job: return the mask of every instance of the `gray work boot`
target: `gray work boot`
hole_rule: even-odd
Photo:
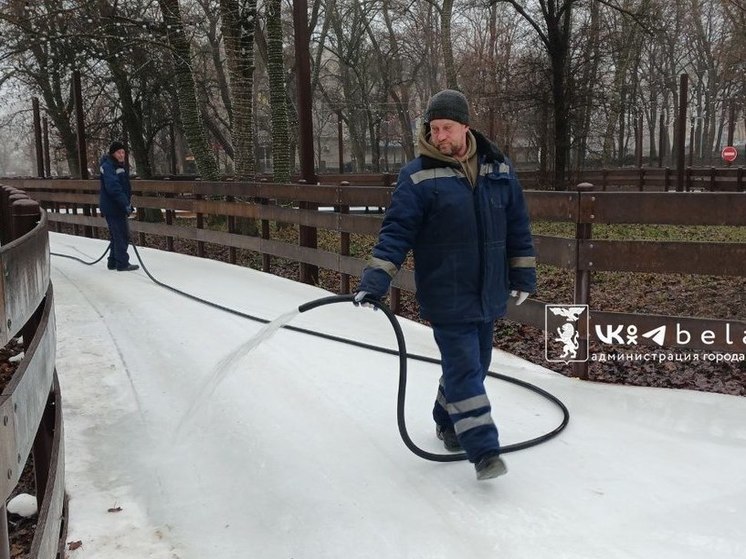
[[[497,477],[507,473],[507,466],[496,451],[485,455],[475,463],[475,468],[477,480],[485,480]]]

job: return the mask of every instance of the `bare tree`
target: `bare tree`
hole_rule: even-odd
[[[574,134],[575,142],[574,146],[575,156],[574,166],[576,170],[580,171],[584,168],[588,149],[588,140],[591,129],[591,122],[597,100],[598,79],[601,62],[600,3],[592,1],[588,20],[580,30],[580,35],[587,39],[579,46],[578,60],[575,72],[571,74],[572,86],[575,91],[575,110],[576,114]],[[573,80],[572,75],[578,76]]]
[[[569,153],[570,140],[569,133],[570,129],[567,116],[569,103],[566,85],[567,81],[573,9],[578,0],[541,0],[539,12],[535,15],[526,10],[523,3],[513,0],[493,0],[492,3],[505,2],[511,5],[528,23],[536,32],[548,55],[551,69],[552,98],[554,129],[554,164],[552,185],[557,191],[566,189],[565,178]]]
[[[410,111],[410,91],[420,65],[407,64],[403,55],[401,34],[397,32],[394,26],[394,17],[406,13],[407,6],[392,6],[393,2],[389,0],[383,0],[381,7],[381,14],[384,25],[383,37],[380,42],[377,37],[377,31],[370,22],[368,26],[368,34],[378,60],[378,65],[382,72],[383,88],[387,93],[393,104],[392,108],[398,121],[404,157],[409,160],[414,158],[414,138],[412,132],[412,123]]]
[[[143,118],[142,107],[138,107],[125,63],[131,51],[130,46],[119,31],[117,7],[106,0],[98,0],[98,8],[101,18],[101,26],[104,55],[106,61],[118,94],[122,109],[122,120],[127,131],[127,136],[130,150],[135,160],[138,175],[148,179],[152,176],[152,168],[145,136],[145,123]]]
[[[40,94],[49,116],[62,144],[70,176],[80,176],[77,154],[77,143],[76,132],[72,124],[74,105],[71,87],[72,72],[77,66],[76,52],[81,49],[85,36],[76,34],[78,23],[73,13],[64,9],[59,0],[46,0],[34,3],[16,0],[0,6],[0,20],[3,24],[3,58],[13,63],[14,79]]]
[[[634,103],[635,96],[632,90],[636,85],[641,51],[643,30],[633,21],[620,12],[611,11],[607,12],[608,26],[605,43],[609,45],[611,65],[607,97],[608,114],[603,140],[602,164],[607,165],[616,157],[620,166],[624,164],[626,129],[626,116],[630,103]]]
[[[453,18],[454,0],[443,0],[441,5],[434,0],[427,0],[433,5],[440,15],[440,46],[443,57],[443,63],[445,71],[446,81],[446,86],[451,89],[459,89],[456,67],[453,50],[452,26]]]
[[[645,116],[650,155],[655,159],[659,141],[668,156],[673,118],[679,106],[678,82],[681,72],[690,74],[690,132],[695,150],[706,161],[718,150],[731,111],[738,115],[746,87],[744,0],[687,0],[675,3],[653,0],[490,0],[486,3],[473,0],[375,0],[313,0],[309,15],[312,36],[314,117],[319,123],[342,117],[349,133],[347,152],[358,170],[378,167],[391,143],[400,138],[407,159],[414,157],[414,124],[429,97],[443,87],[460,87],[471,99],[477,125],[515,157],[525,153],[543,169],[552,167],[554,188],[563,188],[571,170],[590,164],[590,158],[624,163],[639,114]],[[39,95],[52,122],[52,136],[77,174],[75,130],[69,125],[73,109],[69,83],[72,70],[80,70],[84,77],[87,135],[94,150],[126,131],[139,174],[151,175],[170,140],[169,123],[179,121],[205,179],[218,175],[212,145],[232,157],[236,176],[252,176],[256,163],[255,149],[271,145],[277,177],[290,176],[284,148],[296,140],[290,32],[283,33],[281,0],[264,2],[260,26],[255,0],[132,0],[125,3],[113,0],[9,0],[0,6],[2,82]],[[319,150],[329,150],[335,132],[329,125],[315,135]],[[255,71],[254,47],[261,66]]]
[[[272,146],[273,178],[275,182],[285,183],[290,182],[291,174],[287,92],[286,88],[283,46],[282,13],[282,0],[267,0],[266,12],[267,32],[267,57],[268,61],[267,68],[269,80],[272,133]]]
[[[220,6],[223,36],[228,69],[229,70],[232,114],[232,137],[236,175],[240,178],[250,178],[255,174],[255,163],[252,127],[253,104],[254,42],[254,33],[257,11],[256,0],[220,0]]]
[[[497,142],[508,155],[513,151],[517,136],[522,134],[521,125],[525,118],[527,101],[518,84],[521,74],[517,70],[521,54],[520,45],[525,42],[526,32],[518,23],[520,18],[509,8],[494,4],[486,8],[482,7],[464,11],[464,20],[459,29],[459,49],[456,56],[461,69],[460,82],[464,91],[468,92],[475,119],[472,125]]]
[[[369,71],[371,67],[369,43],[366,39],[369,13],[363,10],[359,3],[354,1],[335,1],[328,3],[326,16],[330,21],[329,34],[323,47],[335,56],[335,63],[326,67],[327,79],[319,78],[319,86],[329,105],[335,110],[342,110],[342,117],[349,131],[352,158],[355,170],[359,172],[365,169],[368,127],[369,123],[368,85]]]
[[[192,73],[190,46],[185,34],[178,0],[158,0],[166,29],[166,34],[172,51],[181,117],[185,136],[195,158],[198,171],[204,180],[214,180],[218,178],[217,165],[209,146],[201,113],[198,106],[194,77]]]
[[[714,154],[720,151],[722,134],[729,105],[728,100],[732,82],[728,77],[732,70],[732,63],[727,51],[735,35],[734,30],[729,24],[727,14],[718,3],[710,1],[691,0],[688,12],[688,20],[695,54],[692,65],[696,80],[694,85],[696,120],[695,142],[698,154],[705,164],[712,164]],[[740,62],[746,65],[746,57]]]

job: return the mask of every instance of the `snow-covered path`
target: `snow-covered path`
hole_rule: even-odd
[[[82,541],[69,558],[351,559],[522,558],[746,558],[746,398],[693,392],[600,385],[570,379],[495,350],[492,369],[536,384],[561,398],[571,411],[571,424],[558,438],[535,448],[507,455],[509,475],[487,482],[476,482],[471,464],[427,462],[411,453],[399,439],[395,417],[397,362],[395,357],[283,329],[228,368],[217,372],[215,365],[262,329],[261,325],[191,301],[153,284],[142,271],[120,273],[52,256],[58,337],[57,366],[62,388],[66,441],[66,472],[70,514],[68,541]],[[242,267],[141,248],[147,267],[161,282],[271,321],[328,292]],[[504,445],[533,437],[556,426],[561,413],[534,393],[490,378],[487,386]],[[345,304],[323,307],[294,317],[290,324],[394,348],[394,337],[383,314]],[[406,421],[413,440],[428,451],[441,452],[429,415],[439,374],[437,366],[410,362]],[[101,241],[51,233],[52,251],[95,260],[107,247]],[[439,357],[428,327],[402,319],[409,352]],[[181,423],[202,386],[218,373],[224,377],[206,404]]]

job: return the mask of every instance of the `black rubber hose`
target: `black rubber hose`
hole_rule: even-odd
[[[85,265],[90,265],[88,266],[94,265],[103,259],[109,251],[111,247],[111,244],[109,244],[103,254],[97,259],[93,261],[89,262],[75,256],[64,254],[52,252],[50,250],[50,254],[52,255],[75,260]]]
[[[386,350],[387,353],[398,353],[399,361],[399,380],[397,398],[397,423],[400,435],[406,446],[416,455],[428,460],[442,462],[450,462],[463,460],[467,458],[465,453],[449,454],[435,454],[424,450],[416,446],[408,435],[405,420],[405,407],[407,376],[407,358],[440,365],[440,360],[407,353],[405,339],[399,321],[387,305],[374,298],[367,298],[362,301],[368,303],[381,310],[390,322],[396,336],[398,351]],[[528,389],[541,395],[559,407],[563,415],[561,423],[553,430],[533,439],[507,445],[501,447],[501,453],[513,452],[535,446],[556,436],[566,427],[569,421],[569,412],[564,403],[550,393],[530,383],[511,377],[488,371],[487,375]],[[355,294],[330,296],[306,303],[297,308],[301,313],[324,305],[354,301]],[[347,342],[357,346],[359,342]]]
[[[396,336],[398,349],[396,350],[289,325],[282,326],[288,330],[387,354],[399,356],[399,380],[397,398],[397,423],[401,438],[407,447],[418,456],[431,461],[446,462],[465,460],[467,456],[463,453],[447,454],[436,454],[423,450],[416,446],[408,435],[404,416],[407,378],[407,359],[440,365],[441,361],[435,358],[407,353],[405,339],[398,320],[392,311],[383,303],[374,299],[365,300],[383,312],[391,324]],[[569,411],[562,401],[552,394],[537,386],[525,381],[494,372],[488,371],[487,376],[520,386],[540,395],[554,404],[561,410],[563,418],[559,425],[552,430],[535,438],[501,447],[501,453],[508,453],[536,446],[558,435],[569,423]],[[171,291],[195,301],[243,318],[266,324],[270,321],[204,299],[176,288],[160,281],[151,274],[144,263],[135,244],[131,243],[142,269],[154,283]],[[299,312],[305,312],[324,305],[354,301],[354,294],[324,297],[304,304],[298,307]],[[70,255],[51,253],[52,255],[70,258],[88,265],[94,264],[102,259],[110,249],[108,247],[99,259],[90,263]]]

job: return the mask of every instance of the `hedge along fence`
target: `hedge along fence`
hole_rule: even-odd
[[[29,455],[33,453],[36,490],[39,513],[35,532],[28,557],[44,559],[57,557],[64,553],[64,439],[60,392],[55,366],[56,336],[53,293],[50,277],[49,244],[46,213],[23,192],[2,185],[0,192],[0,344],[4,346],[13,338],[23,335],[24,356],[13,377],[0,396],[0,559],[6,559],[10,556],[5,503],[17,485]]]
[[[351,206],[388,206],[393,190],[391,186],[316,185],[182,181],[133,181],[135,206],[164,209],[167,223],[132,222],[133,231],[206,242],[262,253],[265,272],[270,270],[269,258],[275,256],[341,273],[341,292],[348,292],[350,276],[359,276],[366,261],[350,256],[349,234],[377,235],[381,223],[380,216],[350,214]],[[575,190],[563,192],[525,191],[531,219],[575,224],[575,237],[534,236],[539,263],[574,271],[575,279],[574,304],[591,304],[592,272],[601,271],[746,276],[746,243],[728,243],[629,240],[617,241],[593,239],[594,224],[641,224],[731,226],[746,226],[746,193],[673,192],[604,192],[584,183]],[[604,343],[598,332],[607,332],[609,327],[627,332],[632,326],[640,333],[665,325],[664,347],[728,352],[745,351],[746,321],[725,320],[590,310],[590,320],[595,327],[580,332],[581,356],[591,340]],[[49,221],[87,227],[106,227],[103,218],[77,214],[77,208],[88,204],[88,210],[98,202],[96,181],[30,179],[17,182],[52,211]],[[340,248],[332,252],[270,239],[270,221],[286,222],[302,226],[339,232]],[[204,229],[204,217],[208,215],[255,218],[262,223],[261,234],[255,237]],[[508,318],[544,330],[547,302],[531,299],[519,307],[509,305]],[[398,311],[400,290],[415,292],[413,271],[402,269],[392,283],[392,307]],[[197,227],[175,227],[169,217],[176,209],[197,214]],[[587,363],[575,363],[577,376],[587,377]],[[654,339],[638,336],[638,344],[658,347]],[[677,328],[693,334],[684,342],[676,335]],[[319,206],[332,210],[300,209],[301,203],[312,208]]]

